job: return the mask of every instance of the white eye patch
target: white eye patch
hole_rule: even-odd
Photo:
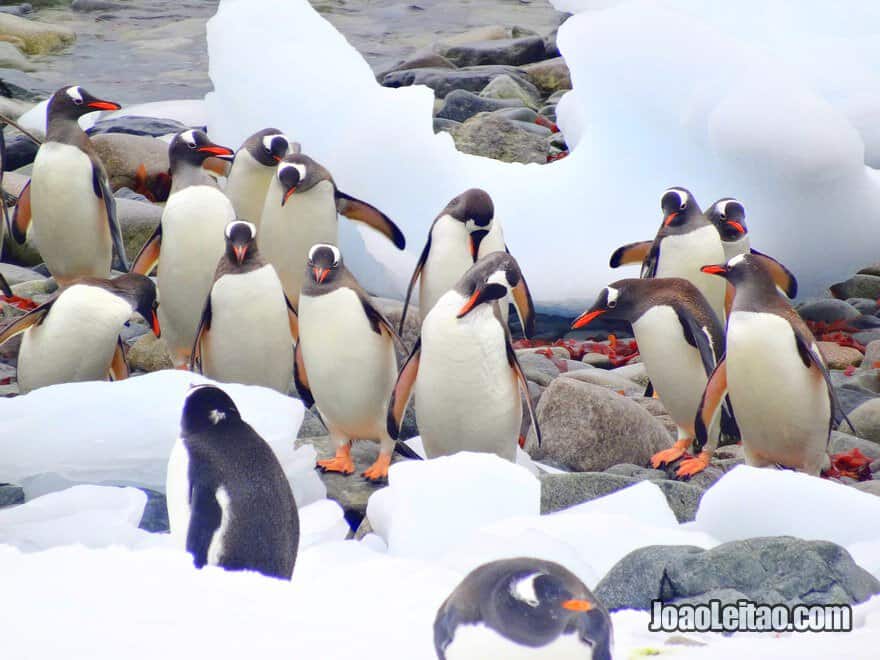
[[[340,263],[341,255],[337,247],[332,245],[328,244],[319,243],[312,246],[309,252],[308,259],[312,261],[317,250],[324,248],[329,249],[333,253],[334,259],[334,265]]]
[[[277,172],[277,176],[280,180],[282,173],[283,172],[290,169],[294,169],[298,172],[300,181],[304,180],[306,176],[307,170],[305,165],[297,163],[284,163],[278,166]]]
[[[511,585],[510,590],[511,595],[518,600],[525,603],[531,607],[537,607],[541,604],[536,593],[534,583],[536,579],[545,574],[541,572],[535,572],[524,577]]]
[[[237,220],[229,223],[226,227],[225,236],[227,239],[231,238],[231,233],[235,227],[241,225],[249,227],[251,237],[254,238],[257,232],[256,226],[250,222],[241,220]]]
[[[195,136],[195,130],[189,130],[180,134],[180,138],[189,146],[193,147],[196,143]]]
[[[271,134],[263,137],[262,142],[263,146],[265,150],[271,152],[272,148],[272,143],[274,139],[279,137],[283,138],[287,140],[286,136],[282,134],[278,133],[279,134]]]
[[[501,270],[497,270],[486,280],[488,284],[499,284],[509,289],[510,285],[507,279],[506,271]]]
[[[666,190],[661,194],[661,201],[668,193],[673,192],[678,196],[679,202],[679,206],[683,208],[687,204],[688,194],[684,189],[674,187]]]
[[[83,99],[80,86],[72,86],[66,90],[66,93],[73,102],[78,105],[82,103]]]
[[[607,306],[612,307],[616,306],[619,294],[619,290],[613,287],[608,286],[610,287],[606,287],[607,295]]]
[[[735,267],[745,259],[745,254],[738,254],[731,258],[727,265],[730,269],[731,268]]]

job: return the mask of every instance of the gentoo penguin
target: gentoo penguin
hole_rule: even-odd
[[[521,557],[490,562],[475,569],[465,577],[439,609],[434,624],[434,645],[439,660],[520,660],[545,658],[549,660],[611,660],[613,632],[609,613],[577,576],[559,564],[534,558]]]
[[[706,217],[717,229],[721,237],[725,254],[725,262],[739,254],[744,254],[751,251],[747,226],[745,220],[745,209],[743,203],[733,198],[722,198],[711,205],[705,212]]]
[[[613,268],[642,259],[641,277],[681,277],[693,283],[707,299],[716,315],[723,324],[726,318],[724,305],[726,288],[723,282],[700,272],[700,267],[708,263],[718,263],[724,259],[724,250],[718,230],[708,221],[691,193],[684,188],[675,187],[667,189],[661,196],[662,223],[654,240],[648,248],[644,242],[622,246],[612,254],[609,265]]]
[[[410,300],[416,281],[419,281],[420,312],[423,319],[441,296],[454,287],[461,277],[479,258],[496,251],[507,251],[500,222],[494,218],[494,204],[486,190],[469,189],[452,199],[434,220],[429,231],[427,240],[410,281],[399,326],[402,331]],[[503,302],[499,304],[503,322],[507,323],[509,306]],[[533,324],[528,327],[523,323],[524,335],[529,336],[534,330]],[[520,300],[516,308],[524,307],[525,300]]]
[[[724,352],[724,330],[705,298],[693,284],[683,278],[655,278],[651,279],[624,279],[610,284],[600,292],[594,305],[573,322],[572,329],[582,328],[600,316],[630,322],[649,377],[659,398],[676,423],[678,434],[674,447],[657,453],[651,460],[654,467],[675,461],[691,448],[695,432],[694,421],[708,379]],[[702,469],[689,458],[680,465],[677,474],[681,477],[689,476],[693,468]],[[726,410],[721,426],[731,435],[736,435],[732,417]],[[711,442],[705,451],[712,452],[717,444],[720,430],[716,425],[711,434]]]
[[[250,136],[242,145],[236,153],[229,173],[224,191],[232,203],[238,218],[246,218],[253,222],[258,229],[267,191],[278,164],[289,152],[299,153],[300,147],[298,143],[291,143],[280,130],[273,128],[266,128]]]
[[[17,334],[24,333],[18,357],[17,380],[22,394],[38,388],[61,383],[108,379],[118,380],[128,377],[128,369],[119,335],[123,326],[135,312],[141,315],[159,337],[155,286],[149,278],[131,273],[111,279],[83,278],[72,282],[46,302],[25,315],[14,320],[0,331],[0,344]]]
[[[726,355],[716,367],[707,385],[696,421],[696,448],[701,448],[706,443],[707,429],[717,413],[723,396],[728,394],[741,431],[746,463],[753,466],[779,465],[817,476],[827,459],[826,449],[837,401],[827,369],[812,333],[784,296],[778,292],[777,282],[785,277],[776,262],[754,254],[740,254],[724,264],[705,265],[702,272],[731,283],[736,290],[727,327]],[[707,463],[708,457],[701,453],[699,458]]]
[[[311,247],[319,243],[338,245],[338,213],[366,224],[383,233],[399,249],[405,248],[405,239],[399,228],[379,210],[338,190],[329,172],[305,154],[290,154],[280,162],[270,184],[263,208],[258,243],[265,259],[275,267],[281,279],[286,295],[297,308],[301,288],[304,284],[305,265]]]
[[[12,236],[18,243],[24,243],[31,223],[35,242],[49,270],[61,287],[79,277],[107,278],[110,273],[113,248],[117,252],[119,270],[128,270],[121,230],[116,215],[115,203],[104,168],[89,139],[78,124],[79,117],[95,111],[120,109],[118,104],[95,97],[78,85],[57,90],[48,102],[46,138],[37,152],[30,181],[20,195],[12,220]]]
[[[420,336],[398,377],[389,411],[388,426],[391,437],[397,437],[408,401],[414,389],[418,424],[427,458],[467,451],[494,453],[513,462],[522,420],[521,389],[540,443],[540,433],[528,394],[527,382],[516,357],[507,328],[501,321],[497,301],[503,301],[512,290],[520,289],[513,301],[529,301],[519,313],[529,323],[531,302],[516,260],[506,252],[493,252],[477,261],[461,278],[454,288],[444,294],[427,314],[422,324]]]
[[[273,267],[265,262],[259,254],[255,241],[257,230],[251,222],[237,220],[228,225],[225,232],[226,250],[217,267],[213,286],[207,298],[193,347],[190,370],[198,371],[215,380],[268,387],[287,395],[292,377],[294,342],[297,335],[297,317],[282,290],[280,281]]]
[[[271,577],[291,579],[299,544],[299,522],[297,508],[290,485],[272,449],[258,433],[242,419],[232,399],[220,388],[210,385],[199,385],[190,389],[184,401],[179,438],[169,459],[166,488],[171,536],[193,556],[195,566],[216,565],[228,570],[252,570]]]
[[[173,181],[172,189],[155,232],[142,248],[132,268],[133,272],[148,275],[157,264],[157,283],[161,301],[160,320],[174,365],[184,369],[189,362],[203,307],[211,289],[216,267],[225,250],[224,230],[236,217],[230,200],[209,181],[209,177],[202,169],[203,162],[210,157],[232,157],[231,149],[214,144],[205,133],[197,130],[187,130],[175,136],[169,146],[170,169]]]
[[[328,430],[335,449],[335,457],[317,462],[322,470],[350,474],[355,470],[350,454],[351,440],[370,439],[380,441],[380,453],[374,464],[362,474],[368,479],[376,481],[386,478],[395,444],[386,427],[388,405],[397,375],[397,365],[394,344],[400,340],[390,323],[372,303],[369,297],[344,265],[338,248],[328,244],[316,244],[307,253],[306,281],[302,288],[299,307],[299,341],[296,347],[295,384],[306,407],[316,406]]]

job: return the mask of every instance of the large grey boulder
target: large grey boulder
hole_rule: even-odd
[[[504,39],[495,39],[448,46],[438,45],[438,52],[451,62],[460,67],[494,64],[500,64],[517,66],[534,62],[544,59],[545,55],[545,49],[544,40],[536,35],[518,38]]]
[[[548,153],[546,139],[518,125],[520,122],[511,121],[495,114],[482,112],[473,116],[459,126],[452,129],[451,133],[457,149],[465,153],[491,158],[505,162],[534,163],[546,163]]]

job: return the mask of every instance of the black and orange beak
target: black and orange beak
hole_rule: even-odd
[[[241,265],[245,259],[248,249],[248,245],[234,245],[233,250],[238,264]]]
[[[728,226],[734,228],[738,234],[742,235],[746,233],[745,229],[742,224],[734,220],[727,220],[726,223]]]
[[[318,267],[313,267],[314,280],[318,283],[322,283],[329,273],[329,269]]]
[[[103,100],[98,100],[87,103],[87,107],[96,110],[112,111],[121,109],[121,105],[114,102]]]
[[[158,339],[161,335],[161,331],[159,322],[157,314],[155,310],[152,313],[151,323],[151,327],[154,334]]]
[[[727,274],[728,270],[726,266],[722,265],[708,265],[701,267],[700,271],[707,274],[723,276]]]
[[[589,601],[577,599],[570,599],[562,603],[562,607],[568,610],[578,612],[586,612],[590,611],[595,607]]]
[[[666,216],[663,222],[664,227],[665,226],[669,226],[672,222],[679,214],[679,212],[673,212]]]
[[[481,299],[482,289],[476,289],[470,298],[465,304],[459,311],[456,318],[461,318],[471,312],[476,305],[478,305]]]
[[[476,262],[479,252],[479,248],[482,241],[489,232],[486,230],[475,230],[470,233],[469,238],[469,243],[471,255],[474,261]]]
[[[234,156],[234,151],[226,147],[214,144],[208,144],[198,148],[199,153],[206,153],[219,158],[230,158]]]
[[[571,326],[571,329],[578,329],[584,327],[603,314],[608,310],[602,309],[585,312],[574,321]]]
[[[282,199],[282,204],[280,205],[284,206],[292,195],[293,195],[296,189],[296,186],[293,186],[285,192]]]

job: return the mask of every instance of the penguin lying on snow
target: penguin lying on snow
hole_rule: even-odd
[[[513,558],[486,563],[469,573],[440,607],[434,623],[434,645],[439,660],[509,660],[546,658],[550,660],[611,660],[613,633],[610,615],[577,576],[556,563],[532,558]]]
[[[675,461],[691,448],[695,432],[694,421],[708,379],[724,352],[725,342],[723,329],[705,298],[693,284],[683,278],[657,278],[653,279],[624,279],[611,284],[601,291],[595,304],[573,322],[572,329],[582,328],[600,316],[627,321],[631,324],[646,370],[659,398],[676,423],[678,437],[673,448],[656,453],[651,461],[654,467]],[[704,451],[711,453],[715,448],[722,428],[728,435],[739,436],[731,411],[723,408],[720,428],[714,427],[709,435],[711,441]],[[687,459],[680,465],[677,474],[682,477],[698,472],[705,467],[696,459]]]
[[[273,267],[263,260],[256,247],[256,228],[251,222],[236,220],[226,227],[226,251],[218,264],[213,286],[206,300],[193,348],[190,368],[216,380],[269,387],[284,394],[288,393],[293,369],[293,343],[298,335],[296,314],[283,292],[280,281]]]
[[[128,370],[119,333],[134,312],[140,314],[151,326],[158,338],[160,331],[156,311],[156,287],[149,278],[135,274],[126,274],[113,279],[82,278],[73,282],[37,308],[14,320],[0,331],[0,345],[17,334],[24,333],[18,358],[17,379],[22,394],[40,387],[62,383],[105,379],[109,376],[115,380],[127,378]]]
[[[100,110],[118,110],[119,104],[97,98],[78,85],[60,89],[53,94],[48,103],[46,139],[37,152],[30,181],[22,191],[15,209],[11,225],[12,236],[18,243],[24,243],[32,220],[34,238],[50,272],[61,287],[79,277],[105,278],[110,274],[112,250],[116,250],[119,270],[128,270],[121,230],[116,215],[115,202],[105,170],[88,137],[79,126],[78,117]]]
[[[420,313],[423,320],[442,295],[454,287],[461,277],[479,258],[496,251],[507,252],[500,222],[494,218],[494,207],[491,197],[482,189],[469,189],[452,199],[434,220],[429,230],[428,238],[413,273],[408,288],[399,327],[402,332],[411,296],[417,280],[419,284]],[[528,323],[521,317],[523,332],[527,338],[534,332],[533,321]],[[500,305],[503,324],[507,325],[509,305],[503,300]],[[527,309],[527,300],[519,300],[516,309]],[[514,289],[514,295],[520,295],[528,290]]]
[[[513,462],[522,419],[521,391],[524,395],[539,442],[541,437],[528,392],[527,382],[516,357],[507,328],[501,321],[497,301],[506,299],[511,291],[518,291],[512,298],[523,306],[518,310],[527,328],[531,321],[531,299],[516,261],[507,252],[494,252],[481,259],[468,270],[453,289],[444,294],[425,317],[419,338],[398,377],[388,414],[388,430],[392,438],[397,437],[407,404],[414,389],[418,423],[426,455],[430,458],[466,451],[494,453]]]
[[[405,239],[399,228],[383,213],[374,207],[338,190],[328,170],[305,154],[290,154],[280,162],[267,192],[262,212],[258,244],[267,261],[276,268],[287,296],[298,310],[299,290],[305,285],[304,274],[308,254],[313,245],[320,243],[338,245],[338,213],[363,223],[382,233],[399,249],[405,249]]]
[[[728,394],[741,431],[746,464],[757,466],[779,465],[817,476],[827,461],[827,447],[835,409],[840,409],[825,363],[812,334],[804,322],[777,289],[776,281],[784,278],[776,262],[755,254],[740,254],[726,263],[703,266],[703,272],[727,280],[736,289],[727,330],[726,355],[718,364],[707,385],[696,421],[696,448],[701,448],[707,441],[707,429],[718,412],[723,397]],[[703,464],[708,465],[708,455],[704,452],[698,457]]]
[[[169,461],[166,488],[172,536],[180,543],[184,538],[186,550],[193,555],[195,566],[216,565],[228,570],[252,570],[271,577],[291,579],[299,544],[299,522],[297,508],[290,485],[272,449],[241,417],[233,401],[223,390],[209,384],[192,387],[186,396],[181,417],[181,433]]]

